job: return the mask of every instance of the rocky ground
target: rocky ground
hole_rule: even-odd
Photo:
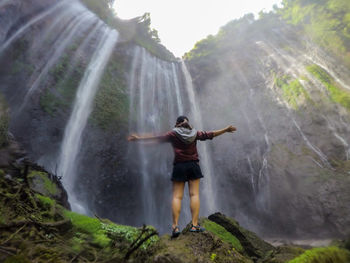
[[[302,262],[324,262],[345,263],[350,261],[349,243],[344,242],[332,247],[307,249],[292,245],[275,247],[259,238],[256,234],[241,227],[237,221],[222,214],[218,213],[200,219],[201,225],[207,229],[204,233],[190,233],[188,225],[177,239],[171,239],[169,235],[159,236],[156,230],[150,226],[145,226],[138,228],[115,224],[108,220],[99,218],[96,214],[94,218],[78,214],[70,211],[67,196],[58,178],[48,173],[40,167],[32,163],[26,158],[25,153],[13,139],[9,138],[7,142],[0,151],[0,262],[10,263],[43,262],[156,262],[160,263],[203,262],[231,262],[235,263],[262,262],[278,263],[287,262],[295,263]]]

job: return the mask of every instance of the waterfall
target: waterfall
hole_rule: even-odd
[[[144,48],[135,48],[129,83],[130,101],[130,114],[129,129],[130,133],[160,135],[172,129],[178,116],[183,114],[187,115],[186,109],[190,109],[190,121],[193,122],[196,128],[202,129],[202,123],[200,113],[194,95],[191,79],[184,63],[170,62],[163,61],[150,55]],[[141,182],[143,217],[145,221],[154,225],[161,229],[164,228],[164,217],[170,221],[170,212],[169,207],[164,206],[164,201],[167,199],[170,205],[171,189],[170,177],[172,169],[172,161],[173,155],[169,144],[153,146],[143,142],[135,144],[129,144],[128,156],[134,158],[137,156],[138,173],[142,179],[142,184]],[[210,157],[205,143],[200,143],[199,148],[202,170],[205,175],[204,186],[205,199],[203,203],[203,209],[204,213],[214,212],[214,208],[215,200],[212,188],[210,162],[209,164]],[[185,203],[189,202],[188,195],[184,195],[184,205],[182,211],[181,222],[187,223],[190,218],[189,210]],[[185,82],[181,81],[185,78]]]
[[[78,31],[82,32],[84,30],[88,29],[92,24],[96,22],[96,16],[86,10],[85,12],[74,19],[61,35],[55,42],[58,43],[53,45],[54,47],[50,54],[51,54],[49,59],[27,92],[25,99],[25,103],[28,98],[32,95],[39,85],[42,79],[49,71],[62,55],[67,47],[71,42],[73,38],[77,33]]]
[[[97,90],[99,81],[108,62],[109,58],[118,39],[118,33],[114,30],[105,27],[97,47],[86,70],[78,88],[74,105],[71,115],[65,129],[63,141],[62,142],[60,155],[58,161],[58,175],[63,177],[63,184],[68,193],[70,203],[73,210],[83,213],[87,212],[84,206],[80,203],[80,199],[74,191],[74,185],[76,180],[77,158],[81,144],[82,134],[87,123],[88,118],[92,110],[92,102]]]
[[[201,162],[201,166],[205,176],[205,178],[203,181],[204,186],[205,200],[203,204],[203,209],[206,213],[210,213],[215,212],[215,209],[219,209],[213,189],[215,189],[214,180],[212,180],[213,173],[211,160],[212,160],[206,143],[199,143],[198,147],[200,154]],[[184,61],[181,62],[182,69],[185,79],[185,85],[190,105],[190,109],[193,117],[195,126],[200,130],[203,129],[203,124],[199,106],[196,100],[191,76],[188,70]]]
[[[51,15],[59,10],[59,9],[67,7],[68,0],[66,0],[58,3],[53,6],[44,12],[40,14],[33,18],[20,28],[8,39],[7,39],[5,43],[0,46],[0,55],[8,47],[12,44],[12,42],[22,35],[25,31],[33,25],[39,22],[45,18]]]
[[[167,132],[174,124],[176,118],[182,111],[182,105],[177,76],[174,72],[176,72],[176,66],[172,63],[162,61],[152,56],[143,48],[136,47],[134,51],[134,55],[129,83],[130,108],[129,129],[130,133],[145,134],[154,134],[158,135]],[[134,159],[136,154],[137,164],[137,172],[141,181],[142,201],[143,217],[146,223],[152,224],[160,227],[164,227],[164,218],[168,218],[169,212],[164,205],[164,200],[171,196],[170,183],[169,184],[172,158],[169,150],[169,146],[158,145],[154,146],[141,143],[129,144],[129,159]],[[162,191],[158,188],[160,184]]]

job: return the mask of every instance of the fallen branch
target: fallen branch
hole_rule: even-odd
[[[0,251],[5,253],[11,256],[15,255],[17,253],[13,253],[6,250],[0,247]]]
[[[12,247],[8,247],[0,246],[0,249],[5,251],[15,253],[16,254],[17,253],[17,249]]]
[[[63,220],[55,222],[42,222],[23,220],[19,221],[10,223],[11,224],[0,225],[0,229],[3,229],[17,227],[28,224],[29,225],[35,225],[41,227],[58,227],[67,224],[71,224],[71,222],[68,218],[68,220]]]
[[[153,236],[158,234],[158,232],[154,230],[148,229],[147,229],[144,224],[142,231],[142,234],[133,242],[129,249],[124,258],[124,260],[128,260],[132,253],[133,253],[146,241]],[[141,238],[144,233],[148,232],[149,231],[151,232],[142,239]]]

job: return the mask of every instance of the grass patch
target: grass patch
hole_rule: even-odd
[[[324,69],[319,66],[315,64],[306,67],[307,71],[309,72],[315,77],[325,86],[329,93],[331,100],[339,104],[345,108],[349,111],[350,111],[350,92],[347,90],[338,86],[335,81]]]
[[[209,220],[205,220],[203,225],[206,229],[222,239],[222,240],[231,244],[238,252],[242,252],[244,251],[242,246],[239,240],[233,235],[227,231],[226,230],[225,228],[219,225],[214,222]]]
[[[296,258],[288,262],[289,263],[341,263],[350,262],[350,252],[346,250],[336,247],[327,247],[325,248],[316,248],[309,250],[308,250],[304,253]]]
[[[106,223],[100,221],[99,219],[93,218],[73,212],[64,209],[64,216],[72,221],[74,227],[78,233],[87,234],[93,237],[90,242],[95,245],[102,247],[105,247],[111,244],[112,240],[124,240],[130,243],[134,242],[140,233],[139,229],[129,226],[115,224],[105,219]],[[158,241],[158,236],[153,236],[141,245],[141,249],[147,249],[149,246]],[[79,248],[79,244],[76,243],[78,242],[76,239],[75,245],[77,250]],[[147,227],[150,229],[152,227]]]

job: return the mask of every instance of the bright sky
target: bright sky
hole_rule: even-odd
[[[245,14],[250,13],[257,15],[261,10],[270,11],[274,4],[279,4],[282,0],[115,0],[115,7],[118,16],[123,19],[127,19],[142,15],[146,12],[151,13],[151,27],[157,29],[162,43],[165,46],[178,57],[191,50],[196,42],[211,34],[216,34],[221,26],[234,19],[241,17]]]

